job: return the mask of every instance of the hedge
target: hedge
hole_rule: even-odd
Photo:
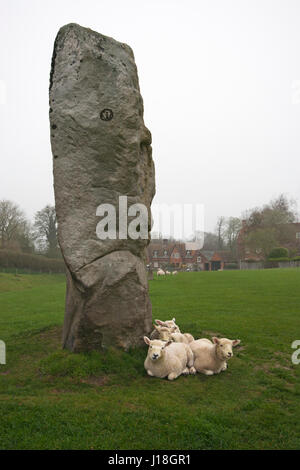
[[[65,273],[65,262],[61,259],[53,259],[38,255],[24,253],[10,250],[0,249],[0,269],[12,269],[23,269],[38,272]]]
[[[296,257],[289,258],[289,257],[270,258],[268,258],[268,261],[285,262],[296,261],[300,261],[300,256],[296,256]]]
[[[272,262],[273,261],[278,262],[282,262],[291,261],[289,257],[274,257],[272,258],[268,258],[268,261]]]
[[[232,262],[230,263],[225,263],[224,268],[224,270],[230,270],[237,269],[239,268],[238,263]]]
[[[290,257],[289,256],[289,252],[287,248],[283,247],[278,247],[273,249],[272,249],[270,253],[269,254],[268,259],[272,260],[277,259],[281,259]]]

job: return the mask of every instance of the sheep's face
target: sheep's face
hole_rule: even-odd
[[[174,317],[172,320],[166,321],[156,320],[154,321],[158,324],[157,325],[169,328],[169,329],[173,329],[172,332],[173,333],[180,333],[180,329],[179,328],[176,324],[175,322],[176,320]]]
[[[216,354],[219,359],[223,361],[226,361],[230,359],[233,355],[233,353],[232,348],[236,346],[240,343],[240,340],[232,340],[225,338],[221,338],[213,337],[212,340],[214,341],[212,342],[216,344]]]
[[[165,348],[173,341],[167,341],[167,342],[159,340],[153,340],[151,341],[148,337],[144,337],[144,339],[145,343],[149,346],[148,351],[148,357],[154,362],[158,361],[160,359],[164,356]]]

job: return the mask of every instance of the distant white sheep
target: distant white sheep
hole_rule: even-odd
[[[170,275],[172,273],[168,271],[165,272],[166,275]]]
[[[210,375],[217,374],[227,369],[227,362],[233,355],[232,348],[236,346],[240,343],[240,339],[232,340],[225,338],[221,338],[213,337],[211,341],[205,338],[196,340],[190,343],[189,345],[194,355],[194,366],[197,372],[200,372],[206,375]]]
[[[177,275],[178,271],[174,271],[173,270],[172,275]]]
[[[149,346],[147,356],[145,360],[144,365],[148,375],[162,378],[166,377],[170,380],[173,380],[182,374],[186,375],[189,374],[195,374],[196,370],[193,366],[193,354],[189,346],[183,343],[177,343],[170,341],[166,342],[158,340],[151,340],[145,336],[144,339],[145,343]]]
[[[162,269],[158,269],[157,272],[157,276],[164,276],[165,274],[165,273]]]

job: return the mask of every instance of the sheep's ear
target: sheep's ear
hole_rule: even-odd
[[[164,347],[165,348],[174,342],[170,340],[168,341],[167,341]]]
[[[155,329],[159,331],[160,329],[160,327],[159,326],[154,324],[155,325],[153,325]]]
[[[144,336],[144,340],[147,345],[150,345],[151,341],[150,340],[147,336]]]
[[[234,347],[238,345],[239,343],[240,345],[241,340],[237,339],[238,340],[232,340],[232,346]]]
[[[212,340],[214,344],[219,344],[220,341],[219,338],[215,337],[212,337]]]

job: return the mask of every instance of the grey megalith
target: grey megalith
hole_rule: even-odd
[[[108,203],[115,206],[118,214],[119,196],[128,196],[128,206],[134,203],[142,203],[147,207],[149,215],[148,226],[149,232],[151,224],[150,206],[155,192],[154,165],[152,160],[151,135],[143,120],[143,102],[140,92],[137,71],[133,53],[130,47],[113,39],[76,24],[68,24],[60,29],[55,40],[50,78],[50,125],[53,162],[55,199],[58,224],[58,238],[67,269],[67,286],[65,319],[63,331],[63,346],[75,352],[104,348],[114,346],[126,349],[143,344],[143,334],[151,332],[152,312],[148,292],[148,284],[146,268],[146,248],[150,239],[119,239],[117,225],[117,238],[101,240],[96,236],[96,226],[101,219],[95,214],[99,204]]]

